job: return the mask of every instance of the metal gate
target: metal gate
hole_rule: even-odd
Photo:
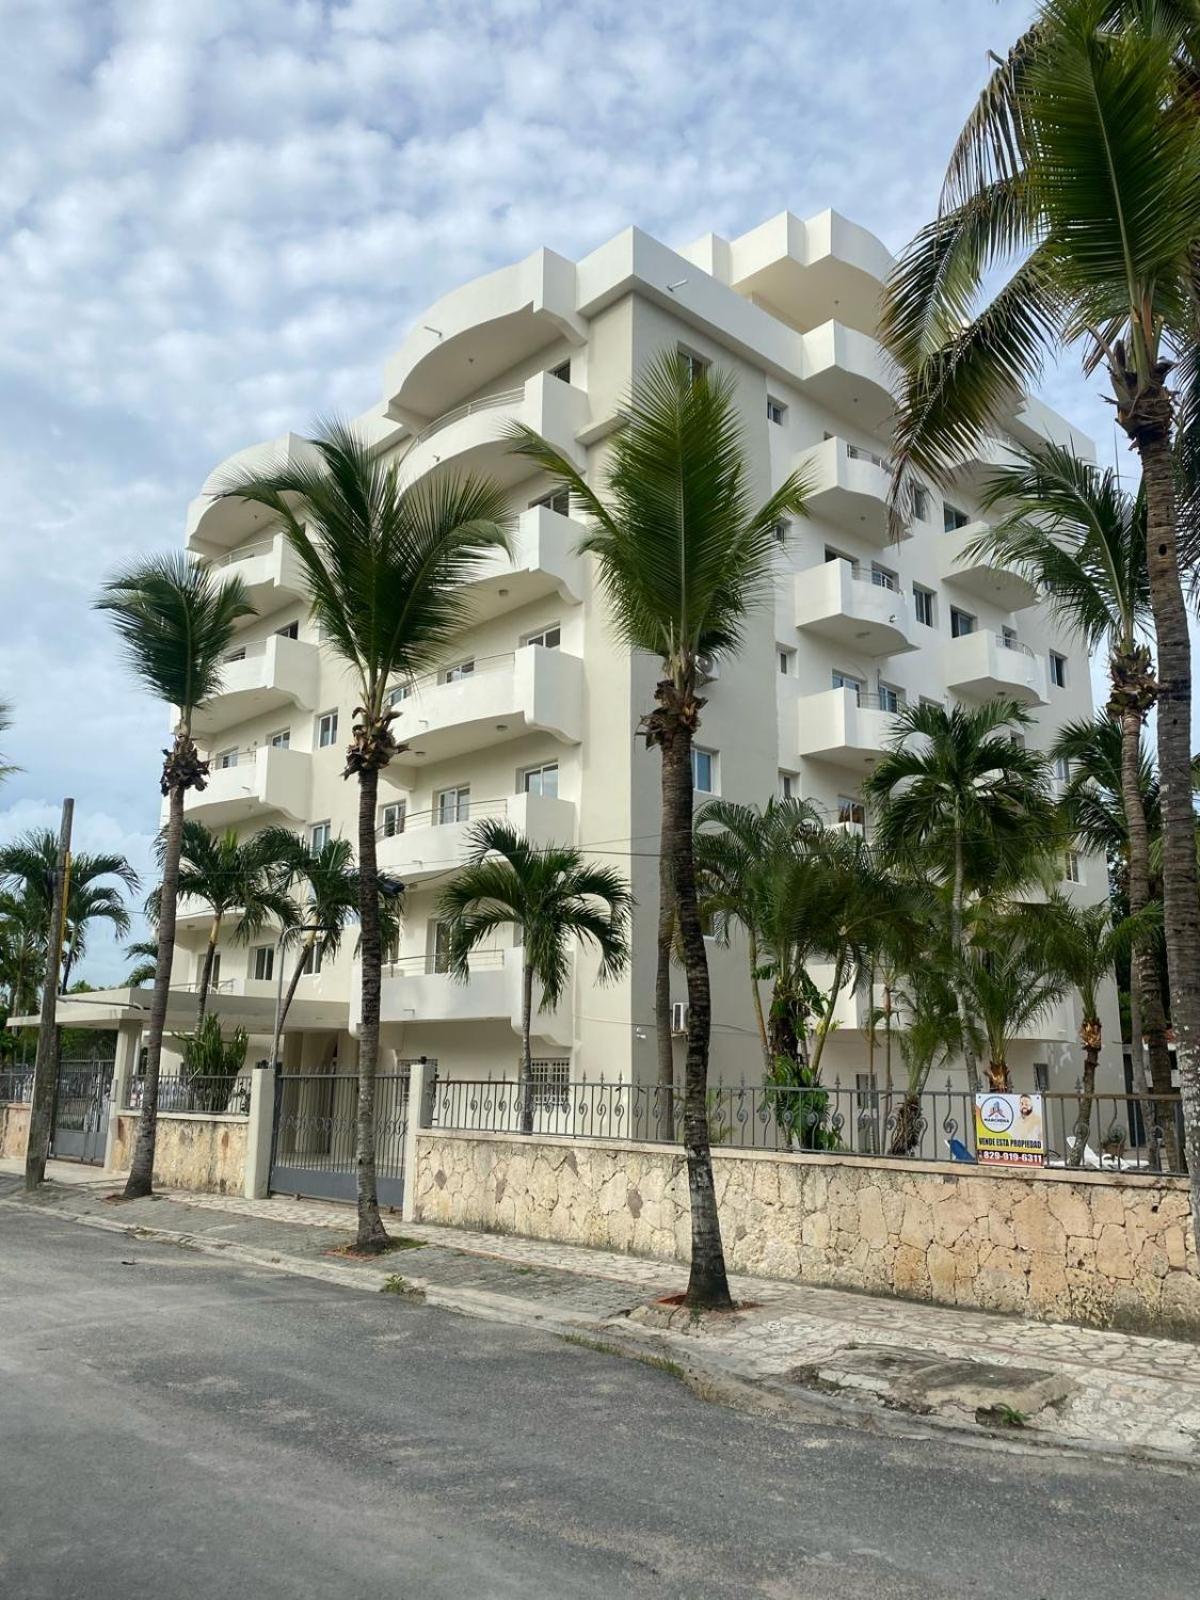
[[[270,1183],[271,1191],[321,1198],[351,1200],[356,1197],[356,1135],[358,1096],[358,1074],[284,1074],[277,1078]],[[379,1203],[397,1207],[403,1200],[405,1143],[408,1115],[409,1073],[404,1070],[376,1077],[376,1163]]]
[[[113,1062],[93,1062],[83,1063],[64,1062],[60,1064],[55,1091],[51,1155],[100,1165],[104,1158],[109,1102],[113,1072]]]

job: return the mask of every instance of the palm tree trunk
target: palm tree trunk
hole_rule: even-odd
[[[1156,1148],[1155,1129],[1161,1128],[1165,1150],[1171,1170],[1179,1170],[1176,1130],[1173,1116],[1160,1121],[1157,1100],[1173,1095],[1172,1071],[1154,938],[1139,939],[1131,958],[1131,992],[1136,988],[1141,1021],[1155,1103],[1142,1109],[1150,1111],[1152,1127],[1147,1129],[1150,1144]],[[1122,801],[1128,840],[1128,896],[1131,915],[1139,913],[1150,903],[1149,834],[1140,780],[1140,763],[1142,716],[1135,710],[1126,710],[1121,717],[1121,761]]]
[[[662,741],[664,816],[670,816],[666,831],[671,843],[671,873],[687,980],[688,1018],[683,1124],[691,1214],[691,1262],[685,1304],[698,1309],[732,1309],[733,1302],[729,1291],[712,1170],[707,1103],[707,1083],[711,1020],[711,999],[707,959],[698,911],[693,844],[692,728],[685,714],[666,712]]]
[[[671,1024],[671,965],[675,933],[676,911],[672,878],[672,832],[673,820],[667,792],[667,765],[664,760],[661,776],[662,784],[659,868],[659,904],[656,937],[655,1023],[658,1084],[658,1121],[671,1137],[675,1121],[674,1092],[674,1048]]]
[[[522,1052],[519,1093],[520,1107],[520,1128],[522,1133],[528,1135],[533,1133],[533,1083],[531,1045],[532,1002],[534,977],[532,965],[527,957],[523,962],[522,977]]]
[[[280,1006],[279,1019],[272,1043],[271,1065],[277,1069],[280,1065],[281,1041],[284,1024],[303,972],[304,967],[317,936],[316,931],[310,932],[302,944],[296,963]]]
[[[1010,1093],[1012,1088],[1010,1071],[1006,1059],[1002,1056],[999,1060],[989,1059],[986,1071],[990,1090],[999,1093]]]
[[[1131,968],[1130,1001],[1130,1052],[1134,1092],[1139,1098],[1138,1107],[1148,1166],[1151,1170],[1160,1171],[1162,1166],[1162,1156],[1156,1132],[1162,1126],[1157,1122],[1156,1108],[1152,1101],[1147,1075],[1137,979]]]
[[[753,1006],[764,1060],[764,1070],[769,1079],[771,1072],[772,1058],[767,1026],[757,972],[759,950],[756,936],[752,929],[748,931],[748,955]]]
[[[965,873],[963,843],[961,831],[956,829],[953,879],[950,915],[950,946],[961,959],[965,952],[963,920]],[[955,981],[955,997],[961,1032],[963,1057],[970,1092],[973,1097],[980,1092],[978,1066],[968,1027],[968,1010],[962,983]]]
[[[810,1063],[811,1080],[815,1085],[819,1080],[819,1069],[825,1043],[832,1026],[833,1011],[842,987],[845,967],[844,957],[840,952],[835,962],[833,980],[825,1012],[818,1030]]]
[[[197,1013],[196,1026],[198,1030],[204,1019],[207,1007],[207,999],[211,983],[221,924],[221,913],[216,913],[213,919],[207,944],[198,989]]]
[[[1146,502],[1148,566],[1156,634],[1159,693],[1157,704],[1158,751],[1162,809],[1164,917],[1173,1024],[1179,1073],[1194,1236],[1200,1249],[1200,901],[1197,894],[1196,825],[1192,794],[1191,743],[1191,662],[1187,612],[1181,584],[1176,543],[1176,502],[1169,425],[1144,429],[1135,440],[1141,457]]]
[[[1068,1159],[1068,1165],[1073,1168],[1082,1166],[1095,1096],[1095,1082],[1102,1037],[1100,1019],[1095,1017],[1084,1017],[1080,1029],[1080,1037],[1083,1050],[1083,1071],[1082,1092],[1076,1126],[1076,1138]]]
[[[382,950],[378,896],[375,825],[378,788],[378,769],[371,764],[359,770],[359,901],[361,945],[361,1013],[358,1064],[358,1099],[356,1141],[357,1211],[356,1250],[377,1252],[387,1247],[390,1240],[382,1223],[378,1206],[376,1166],[376,1078],[379,1047]]]
[[[152,1192],[162,1043],[168,1006],[175,940],[177,899],[184,816],[184,789],[176,783],[169,789],[167,830],[165,837],[158,923],[155,980],[149,1010],[146,1038],[146,1063],[137,1133],[129,1174],[123,1193],[125,1199],[143,1198]]]

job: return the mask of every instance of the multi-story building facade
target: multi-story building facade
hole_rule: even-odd
[[[811,481],[810,516],[781,531],[774,598],[735,657],[714,664],[696,759],[697,791],[762,803],[777,791],[815,799],[833,821],[871,832],[859,787],[886,747],[894,711],[904,702],[1014,696],[1036,714],[1029,741],[1046,748],[1062,724],[1091,713],[1087,655],[1052,625],[1034,589],[1016,574],[963,558],[979,526],[982,477],[1005,454],[1004,434],[988,439],[947,490],[919,490],[905,537],[892,543],[887,514],[891,379],[875,328],[888,251],[871,235],[831,211],[804,222],[786,213],[733,241],[711,235],[677,253],[632,227],[576,263],[545,250],[454,291],[425,311],[386,370],[384,398],[358,424],[409,477],[450,468],[488,474],[507,486],[514,520],[511,556],[491,556],[471,586],[471,624],[440,669],[418,684],[396,686],[397,733],[407,748],[384,774],[378,823],[380,866],[408,884],[402,937],[383,978],[384,1057],[436,1056],[443,1076],[516,1071],[520,952],[510,937],[478,956],[465,986],[445,973],[436,899],[462,857],[466,826],[483,815],[504,815],[539,844],[567,840],[627,873],[637,898],[632,969],[622,982],[603,988],[580,951],[561,1007],[536,1021],[536,1054],[569,1062],[571,1073],[654,1079],[653,997],[659,803],[658,760],[638,738],[638,721],[651,704],[657,664],[619,646],[567,500],[504,443],[509,424],[527,422],[602,482],[607,443],[638,370],[664,349],[733,374],[756,494],[762,498],[797,466]],[[214,827],[287,824],[317,840],[329,832],[356,838],[357,792],[341,778],[353,688],[309,618],[297,561],[259,508],[203,492],[187,511],[187,549],[243,578],[257,607],[228,662],[224,689],[196,726],[213,766],[207,789],[188,795],[188,813]],[[293,1069],[353,1064],[357,990],[353,938],[303,980],[285,1059]],[[743,948],[713,948],[715,1076],[754,1079],[760,1066]],[[1070,1088],[1077,1072],[1075,1002],[1064,1001],[1012,1055],[1017,1087]],[[268,1003],[278,977],[272,938],[220,949],[220,993]],[[843,995],[825,1062],[847,1084],[866,1068],[865,994]],[[1036,400],[1023,400],[1005,421],[1011,439],[1088,442]],[[1106,894],[1104,861],[1084,856],[1063,861],[1064,889],[1091,902]],[[197,977],[207,922],[183,916],[175,977],[182,987]],[[292,434],[223,462],[205,487],[212,492],[235,467],[308,448]],[[1120,1074],[1115,1004],[1109,1004],[1107,1080]]]

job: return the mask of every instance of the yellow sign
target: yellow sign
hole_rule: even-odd
[[[978,1163],[986,1164],[1044,1165],[1045,1153],[1043,1126],[1043,1104],[1041,1095],[1014,1094],[989,1092],[975,1096],[976,1152]]]

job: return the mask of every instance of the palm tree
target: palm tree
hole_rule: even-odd
[[[569,973],[568,942],[573,936],[599,954],[599,982],[611,981],[623,972],[629,961],[629,924],[633,901],[628,885],[615,869],[587,862],[573,845],[533,848],[528,839],[500,819],[483,819],[470,827],[466,863],[442,894],[439,912],[450,928],[450,970],[462,981],[469,979],[469,956],[499,927],[512,926],[520,929],[522,954],[522,1051],[519,1090],[522,1132],[533,1132],[533,1097],[531,1038],[534,984],[541,988],[540,1010],[553,1009],[561,998]]]
[[[239,578],[218,579],[181,553],[142,561],[106,584],[95,606],[111,615],[134,673],[155,696],[175,706],[176,722],[172,745],[165,753],[160,786],[168,804],[159,905],[157,965],[146,1030],[146,1066],[137,1137],[124,1198],[141,1198],[151,1193],[156,1138],[159,1071],[175,943],[176,908],[186,792],[205,788],[209,763],[200,757],[191,733],[195,712],[220,689],[223,663],[238,620],[254,612]]]
[[[153,980],[156,972],[158,947],[156,940],[132,941],[125,946],[125,956],[135,964],[126,976],[125,983],[130,987],[139,987]]]
[[[7,701],[0,700],[0,733],[6,732],[13,724],[11,708]],[[19,770],[16,766],[6,762],[2,754],[0,754],[0,783]]]
[[[358,1192],[357,1249],[372,1253],[389,1244],[378,1208],[375,1145],[375,1086],[378,1056],[382,955],[376,846],[378,777],[397,752],[388,690],[437,665],[468,617],[464,585],[489,549],[505,545],[506,500],[499,486],[438,472],[406,485],[397,459],[380,460],[366,439],[344,424],[332,422],[312,443],[315,459],[229,479],[224,493],[264,506],[284,532],[304,571],[312,611],[326,640],[353,676],[357,701],[344,774],[359,784],[358,846],[362,971],[356,1164]]]
[[[905,1072],[905,1090],[897,1106],[893,1123],[889,1103],[885,1119],[893,1134],[887,1152],[894,1156],[911,1156],[919,1149],[926,1122],[922,1109],[922,1097],[933,1069],[946,1064],[963,1049],[964,1041],[956,995],[944,949],[935,938],[908,967],[894,994],[905,1020],[899,1032],[900,1051]]]
[[[1086,370],[1104,369],[1115,401],[1115,417],[1140,459],[1146,511],[1147,564],[1158,652],[1158,755],[1163,804],[1165,931],[1189,1157],[1194,1227],[1200,1240],[1200,921],[1191,780],[1191,671],[1188,620],[1180,569],[1174,451],[1180,420],[1171,370],[1183,357],[1185,405],[1198,405],[1196,263],[1200,240],[1200,128],[1194,89],[1200,59],[1200,33],[1192,6],[1116,4],[1109,0],[1044,0],[1032,27],[996,68],[953,154],[939,217],[919,234],[895,269],[884,309],[884,337],[904,376],[896,435],[896,489],[911,469],[943,476],[1037,375],[1045,356],[1068,344],[1082,345]],[[1017,259],[982,310],[976,304],[982,285]]]
[[[592,488],[571,461],[526,427],[515,430],[514,447],[567,489],[591,528],[579,549],[594,555],[617,634],[631,650],[648,652],[664,664],[652,711],[642,721],[646,744],[661,753],[662,809],[657,1021],[661,1046],[669,990],[663,981],[671,943],[667,906],[673,908],[683,954],[689,996],[683,1127],[691,1204],[692,1248],[687,1304],[698,1307],[731,1306],[712,1177],[707,1110],[707,1080],[711,1016],[709,976],[697,898],[693,837],[693,744],[705,701],[700,692],[705,656],[733,657],[743,640],[748,617],[771,599],[778,523],[805,511],[805,483],[795,473],[764,503],[755,509],[734,381],[669,352],[650,363],[638,381],[611,444],[603,493]]]
[[[963,949],[953,959],[952,969],[965,1035],[986,1052],[988,1088],[999,1093],[1012,1091],[1008,1055],[1011,1045],[1030,1030],[1060,1000],[1070,984],[1064,972],[1048,966],[1044,944],[1027,914],[1031,907],[974,906],[968,919],[968,936]]]
[[[86,952],[88,933],[95,924],[105,924],[118,938],[128,933],[130,921],[121,889],[136,890],[140,879],[126,858],[118,853],[78,853],[71,857],[63,937],[59,993],[67,993],[72,970]],[[58,842],[55,831],[38,829],[27,832],[11,844],[0,848],[0,884],[18,890],[27,904],[29,922],[37,928],[42,950],[52,933],[53,882],[57,864]],[[116,877],[116,885],[101,880]]]
[[[283,882],[288,862],[280,855],[277,831],[269,828],[240,841],[233,828],[217,835],[197,820],[189,819],[184,822],[177,888],[178,895],[203,903],[212,915],[198,987],[196,1029],[204,1019],[220,937],[225,919],[235,911],[241,911],[233,934],[239,942],[247,942],[258,935],[270,920],[286,930],[295,921],[295,906]],[[152,921],[157,921],[160,895],[156,888],[147,900],[146,911]],[[155,845],[161,866],[165,845],[162,834]]]
[[[1028,713],[1012,700],[995,699],[973,708],[921,704],[900,710],[891,751],[879,762],[864,788],[877,807],[876,841],[885,859],[913,865],[924,863],[935,879],[949,887],[948,938],[951,952],[966,955],[964,912],[968,893],[1016,883],[1029,876],[1031,861],[1055,838],[1055,814],[1048,787],[1044,757],[1020,744],[1013,735],[1031,723]],[[972,1094],[980,1091],[976,1056],[969,1029],[966,991],[959,985],[958,1000],[967,1074]]]

